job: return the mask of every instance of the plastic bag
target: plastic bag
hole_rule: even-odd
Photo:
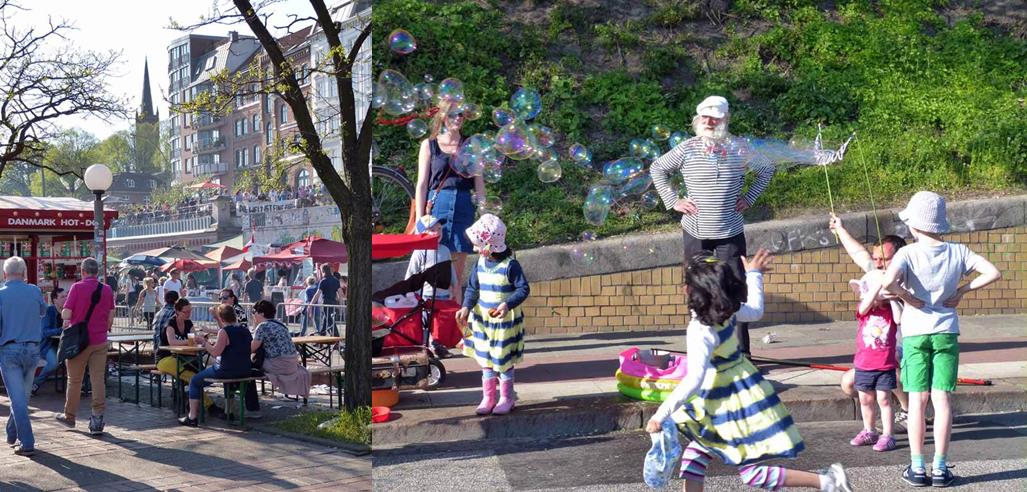
[[[644,460],[643,473],[644,480],[647,486],[658,489],[665,487],[671,478],[676,464],[683,452],[678,437],[678,432],[673,420],[668,418],[663,421],[660,432],[651,434],[652,445]]]

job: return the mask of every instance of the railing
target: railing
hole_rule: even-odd
[[[115,226],[110,229],[108,237],[112,239],[117,238],[184,233],[192,231],[205,230],[213,226],[214,222],[213,216],[201,216],[191,218],[136,225]]]
[[[196,142],[193,149],[195,153],[200,153],[224,150],[226,147],[226,143],[224,138],[219,138],[215,139],[201,139]]]
[[[208,127],[218,125],[221,123],[223,118],[221,116],[217,116],[206,113],[193,118],[192,127],[198,130]]]
[[[281,302],[276,305],[276,319],[286,325],[290,332],[294,334],[308,335],[321,333],[330,336],[342,336],[346,322],[346,304],[318,304],[295,302]]]

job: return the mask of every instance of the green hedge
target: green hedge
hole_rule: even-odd
[[[473,1],[378,0],[375,4],[374,74],[393,67],[418,83],[424,73],[463,80],[468,100],[480,104],[486,114],[504,103],[519,84],[539,88],[545,105],[538,121],[560,132],[559,150],[578,140],[592,149],[596,165],[625,155],[629,139],[645,135],[654,123],[685,130],[698,101],[711,93],[723,94],[732,102],[732,133],[777,138],[811,138],[820,122],[830,146],[855,131],[858,136],[844,162],[830,167],[835,203],[840,209],[869,209],[864,162],[879,203],[899,203],[921,188],[956,194],[1023,190],[1027,179],[1027,44],[987,27],[979,15],[948,25],[940,12],[946,1],[841,1],[831,12],[818,11],[809,0],[733,2],[720,40],[698,34],[710,21],[695,11],[671,12],[695,4],[679,0],[646,0],[641,18],[561,1],[539,3],[535,10],[514,16]],[[562,181],[546,186],[534,177],[534,164],[523,162],[506,169],[502,180],[488,189],[502,199],[511,242],[523,246],[571,240],[589,228],[606,235],[672,225],[677,219],[662,211],[645,211],[632,204],[616,210],[599,229],[585,224],[580,209],[588,186],[600,176],[566,162]],[[810,168],[779,172],[749,219],[780,217],[801,210],[826,208],[828,201],[822,170]],[[381,151],[378,161],[405,168],[414,177],[417,143],[400,127],[375,127]],[[419,41],[416,53],[400,58],[388,51],[386,36],[394,28],[408,29]],[[494,130],[488,116],[467,125],[467,133]],[[691,58],[700,49],[709,53],[704,59]]]

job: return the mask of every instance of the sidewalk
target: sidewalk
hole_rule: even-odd
[[[441,388],[433,391],[403,391],[399,405],[393,408],[393,421],[374,425],[374,446],[378,448],[422,441],[454,441],[500,437],[548,437],[599,433],[640,428],[657,405],[630,400],[617,393],[614,373],[618,366],[618,353],[631,347],[685,351],[684,330],[661,332],[634,332],[530,337],[526,343],[525,359],[516,369],[518,409],[505,417],[477,417],[473,412],[481,397],[479,367],[470,359],[460,356],[444,360],[448,375]],[[1027,411],[1027,315],[961,317],[960,378],[991,379],[993,386],[959,385],[953,399],[957,414]],[[757,325],[750,329],[754,357],[788,359],[851,367],[855,341],[855,322],[838,322],[821,324]],[[828,421],[860,418],[858,404],[842,394],[838,386],[842,372],[769,364],[759,365],[797,421]],[[761,339],[770,332],[776,333],[776,342],[765,345]]]
[[[35,490],[190,491],[229,490],[262,490],[345,491],[371,490],[371,463],[368,456],[355,457],[336,448],[311,444],[254,430],[246,431],[224,427],[185,427],[177,424],[173,411],[117,401],[114,397],[107,400],[105,436],[95,437],[88,434],[89,397],[83,397],[80,412],[87,417],[73,430],[66,429],[54,420],[54,413],[63,410],[63,397],[48,390],[31,399],[31,418],[38,453],[30,458],[14,455],[7,446],[0,448],[0,491]],[[9,412],[8,399],[0,395],[0,421],[6,422]]]

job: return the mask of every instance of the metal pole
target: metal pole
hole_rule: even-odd
[[[95,198],[94,203],[94,257],[102,269],[98,277],[101,282],[106,282],[106,259],[104,254],[103,241],[104,220],[102,199],[103,191],[94,191]]]

